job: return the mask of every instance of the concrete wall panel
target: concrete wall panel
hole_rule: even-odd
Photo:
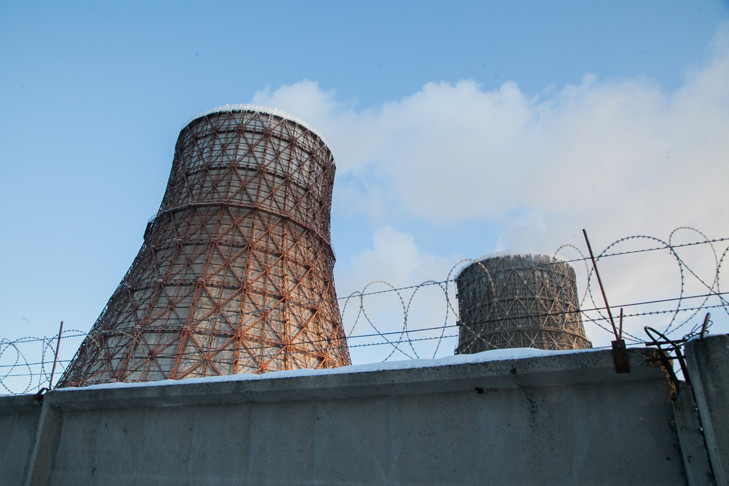
[[[700,339],[696,339],[688,342],[686,346],[686,359],[688,366],[691,383],[695,393],[697,406],[700,416],[712,468],[718,484],[729,485],[729,414],[727,410],[729,403],[729,375],[727,371],[729,367],[729,335],[718,335]]]
[[[51,391],[46,395],[44,407],[56,412],[57,446],[36,449],[34,462],[48,468],[48,484],[155,484],[485,484],[686,484],[673,417],[669,384],[652,351],[630,350],[631,374],[615,374],[610,351],[579,352],[536,358],[407,369],[347,373],[343,370],[309,376],[283,376],[223,382],[198,381],[165,386],[151,384],[129,387]],[[33,476],[40,481],[45,477],[40,470]]]
[[[0,399],[0,465],[0,484],[20,484],[25,476],[33,449],[39,416],[41,411],[41,405],[33,401],[32,396],[19,396],[17,397],[4,397]]]

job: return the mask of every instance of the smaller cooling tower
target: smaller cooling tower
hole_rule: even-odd
[[[466,266],[456,278],[459,303],[459,342],[456,354],[469,354],[492,349],[527,347],[549,350],[584,349],[593,347],[586,338],[579,310],[579,302],[574,269],[566,263],[543,255],[512,255],[487,258]]]

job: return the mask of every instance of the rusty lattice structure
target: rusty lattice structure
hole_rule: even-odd
[[[470,264],[456,278],[459,303],[459,343],[455,353],[467,354],[493,349],[528,347],[550,350],[583,349],[592,347],[586,337],[581,317],[574,269],[567,263],[542,255],[492,257]]]
[[[329,368],[350,364],[333,281],[334,256],[330,241],[330,210],[335,167],[333,155],[321,136],[306,124],[280,111],[238,104],[211,110],[192,119],[179,134],[168,185],[159,211],[147,226],[142,248],[61,379],[60,386],[77,386],[118,381],[133,382],[245,373],[257,373],[300,368]]]

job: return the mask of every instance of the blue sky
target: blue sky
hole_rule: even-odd
[[[552,253],[564,242],[582,246],[580,230],[586,226],[600,250],[621,236],[645,234],[667,239],[672,229],[687,224],[714,238],[729,236],[729,136],[729,1],[510,2],[471,1],[367,2],[5,2],[0,3],[0,252],[4,257],[0,278],[0,337],[53,335],[62,319],[70,328],[88,331],[140,248],[146,222],[157,210],[165,188],[178,130],[195,114],[221,104],[254,102],[283,109],[319,128],[333,147],[338,166],[332,225],[338,289],[345,294],[378,279],[400,286],[444,279],[457,261],[499,250],[528,250]],[[676,264],[669,256],[638,278],[627,279],[625,271],[647,265],[644,261],[624,261],[607,270],[616,303],[676,295]],[[686,256],[710,280],[712,256],[698,253]],[[589,337],[603,345],[607,337],[588,327]],[[419,315],[424,323],[433,312],[428,301]],[[676,236],[688,241],[699,237],[688,231]]]

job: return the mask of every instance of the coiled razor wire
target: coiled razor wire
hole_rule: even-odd
[[[22,394],[31,393],[43,388],[50,388],[51,371],[56,355],[56,349],[59,336],[58,334],[48,337],[24,337],[12,340],[4,338],[0,338],[0,394]],[[87,333],[72,329],[62,331],[61,340],[72,338],[86,337]],[[25,354],[32,353],[40,358],[36,361],[29,361]],[[62,360],[57,363],[61,365],[61,372],[67,363]]]
[[[339,299],[349,349],[385,348],[384,362],[393,358],[421,359],[428,348],[433,350],[427,354],[435,359],[451,340],[458,338],[460,326],[458,305],[453,300],[455,277],[466,265],[479,265],[485,274],[478,276],[494,289],[494,280],[480,260],[464,259],[452,266],[444,280],[429,280],[416,285],[398,287],[384,280],[370,282],[361,289]],[[624,318],[640,318],[659,317],[666,320],[658,332],[675,344],[707,331],[713,323],[707,316],[704,323],[703,313],[710,310],[722,312],[729,316],[729,293],[721,290],[721,274],[729,255],[729,237],[711,239],[695,228],[683,226],[672,230],[667,240],[647,235],[634,235],[621,238],[609,244],[596,258],[601,267],[616,262],[615,258],[652,252],[668,252],[677,267],[678,295],[668,298],[628,303],[614,307],[637,308],[647,305],[669,306],[646,311],[626,312]],[[57,359],[59,375],[71,360],[56,355],[57,335],[44,337],[0,338],[0,394],[25,394],[52,387],[50,372],[53,362]],[[603,331],[612,335],[605,307],[596,300],[594,271],[587,256],[575,245],[567,244],[559,247],[552,256],[561,263],[572,263],[583,269],[586,283],[579,298],[581,318],[589,334]],[[441,299],[443,313],[438,325],[416,328],[410,325],[416,301],[425,288],[437,289]],[[713,258],[713,268],[708,268],[709,278],[700,277],[707,274],[689,266],[680,253],[684,248],[707,245]],[[375,322],[372,299],[381,295],[394,297],[401,312],[401,320],[390,315],[387,319],[396,326]],[[63,357],[75,351],[71,346],[63,347],[69,339],[85,339],[87,343],[99,343],[98,337],[78,330],[64,330],[60,338]],[[646,339],[624,330],[624,338],[632,345],[655,344],[655,335]],[[690,276],[702,289],[701,293],[687,295],[687,280]],[[678,234],[692,234],[695,239],[687,243],[677,243]],[[649,248],[631,249],[625,247],[636,242],[651,243]],[[562,256],[569,251],[580,256],[570,259]],[[347,314],[353,307],[355,315],[348,321]]]

